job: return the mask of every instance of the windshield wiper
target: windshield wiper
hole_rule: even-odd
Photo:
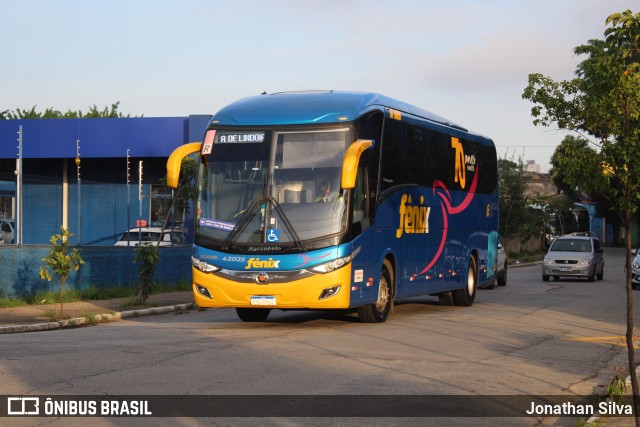
[[[229,244],[234,241],[237,237],[244,229],[249,222],[253,217],[259,208],[262,202],[263,198],[259,195],[254,197],[246,210],[242,214],[241,218],[232,231],[227,237],[223,243],[222,250],[226,251],[229,250]]]
[[[307,251],[307,248],[302,241],[295,230],[295,229],[286,215],[284,211],[280,206],[276,199],[272,197],[268,199],[270,204],[274,209],[280,217],[284,223],[285,227],[292,238],[293,238],[294,242],[299,249],[304,252]]]

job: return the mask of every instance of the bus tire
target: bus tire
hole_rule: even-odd
[[[497,279],[497,282],[498,286],[506,286],[507,282],[507,274],[508,270],[507,269],[507,265],[506,260],[504,264],[503,275]]]
[[[439,294],[438,293],[439,305],[444,306],[452,306],[454,305],[453,301],[453,297],[451,292],[447,292]]]
[[[358,308],[358,314],[361,322],[366,323],[382,323],[387,319],[391,310],[393,304],[394,282],[393,268],[389,260],[385,259],[382,268],[380,277],[378,297],[377,302]]]
[[[471,306],[475,299],[477,283],[477,270],[475,257],[472,256],[469,262],[467,273],[465,286],[461,289],[453,291],[453,298],[455,306]]]
[[[244,322],[264,322],[270,314],[271,309],[263,308],[236,308],[237,316]]]

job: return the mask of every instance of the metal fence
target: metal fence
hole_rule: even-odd
[[[66,181],[60,177],[26,174],[22,175],[22,189],[20,197],[17,182],[6,180],[9,174],[5,171],[0,176],[0,218],[13,219],[14,235],[12,240],[5,240],[4,244],[48,244],[51,236],[60,232],[60,228],[64,223],[74,235],[71,239],[71,245],[92,245],[113,246],[127,230],[138,226],[157,227],[169,226],[184,232],[185,238],[179,241],[185,243],[189,242],[187,221],[183,221],[184,212],[175,212],[172,208],[171,190],[158,184],[129,185],[122,183],[91,181]],[[19,198],[23,199],[19,207]],[[176,243],[175,239],[168,243]]]

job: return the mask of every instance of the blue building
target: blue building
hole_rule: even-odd
[[[21,244],[48,244],[51,235],[59,232],[61,225],[66,224],[74,235],[72,244],[89,245],[113,245],[127,228],[135,227],[138,220],[144,220],[147,224],[162,223],[168,215],[169,196],[160,181],[166,174],[166,160],[175,148],[186,143],[202,140],[210,115],[196,115],[187,117],[153,118],[48,119],[30,120],[0,120],[0,218],[16,218],[18,211],[23,213],[17,227],[22,223]],[[142,162],[141,186],[139,167]],[[172,213],[180,220],[181,213]],[[21,173],[17,172],[21,162]],[[22,186],[18,185],[21,176]]]

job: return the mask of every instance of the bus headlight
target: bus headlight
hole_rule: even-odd
[[[192,256],[192,265],[199,270],[205,273],[211,273],[219,271],[221,268],[212,265],[206,262]]]
[[[328,262],[311,268],[312,271],[323,274],[328,273],[343,267],[349,263],[352,259],[352,255],[345,257],[336,259]]]

